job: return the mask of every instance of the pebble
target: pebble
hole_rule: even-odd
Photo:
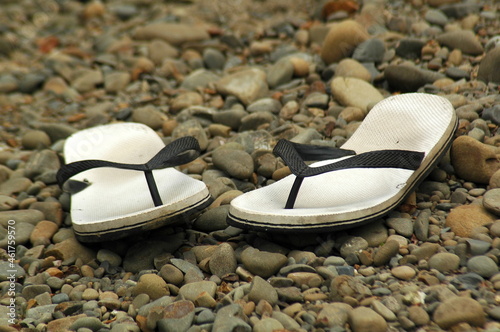
[[[180,45],[189,42],[199,42],[210,38],[206,30],[198,26],[180,23],[166,23],[162,22],[160,23],[151,23],[145,26],[137,28],[134,33],[134,38],[141,40],[151,40],[158,39],[163,40],[173,45]]]
[[[33,184],[31,180],[27,178],[21,177],[17,178],[11,178],[1,184],[0,185],[0,194],[7,195],[5,196],[10,196],[14,194],[19,194],[23,192],[26,192],[32,185]]]
[[[51,143],[50,137],[44,131],[38,130],[29,130],[22,136],[21,143],[24,148],[30,150],[41,149],[49,147]]]
[[[256,112],[268,112],[273,113],[275,114],[279,112],[282,106],[280,102],[278,100],[271,98],[262,98],[258,100],[249,105],[246,110],[251,113]]]
[[[426,310],[420,306],[413,305],[415,306],[412,306],[408,307],[408,318],[417,326],[423,326],[428,324],[430,320],[430,317]]]
[[[428,260],[429,268],[435,269],[442,273],[448,273],[458,269],[460,262],[460,258],[456,255],[452,253],[446,253],[438,253],[434,255]]]
[[[49,201],[45,202],[33,202],[29,207],[43,212],[45,219],[54,223],[58,226],[62,224],[63,214],[62,207],[59,202],[52,202]]]
[[[191,91],[186,91],[188,92],[182,93],[177,96],[172,100],[170,110],[175,113],[177,113],[183,110],[192,106],[201,105],[203,104],[203,99],[201,95],[199,93]]]
[[[398,43],[395,49],[397,55],[403,58],[412,59],[417,59],[421,57],[422,49],[426,43],[421,40],[416,38],[402,38]]]
[[[42,245],[50,245],[52,236],[56,233],[59,227],[55,223],[51,221],[43,220],[38,223],[34,228],[30,236],[30,241],[33,246]]]
[[[85,246],[79,242],[74,238],[69,238],[67,239],[55,244],[46,250],[45,255],[48,256],[53,256],[57,259],[64,261],[70,262],[74,262],[76,259],[80,259],[83,263],[88,263],[96,258],[96,253],[92,249]]]
[[[381,101],[383,97],[380,92],[367,82],[357,78],[347,77],[335,77],[331,83],[331,88],[334,98],[344,105],[357,107],[367,112],[369,106]]]
[[[413,278],[416,274],[416,272],[412,267],[408,266],[399,266],[392,269],[391,272],[395,277],[404,280],[409,280]]]
[[[388,218],[386,222],[389,227],[393,229],[399,234],[406,237],[411,237],[411,234],[412,236],[414,230],[413,223],[411,219],[403,218]]]
[[[224,54],[218,50],[213,48],[206,48],[203,52],[203,60],[206,68],[212,70],[222,70],[224,66],[226,60]]]
[[[415,234],[415,235],[419,240],[423,241],[427,241],[429,233],[429,219],[431,215],[431,211],[427,209],[421,211],[415,220],[413,226]]]
[[[463,53],[473,55],[478,55],[482,54],[484,50],[480,42],[476,38],[473,32],[468,30],[454,30],[439,35],[436,39],[439,43],[451,49],[460,49]]]
[[[261,126],[269,124],[273,119],[274,119],[272,114],[268,112],[256,112],[251,114],[247,115],[241,119],[241,125],[239,128],[240,131],[245,131],[256,130],[260,128]]]
[[[350,237],[343,243],[342,244],[340,249],[340,253],[343,258],[345,258],[352,254],[356,254],[361,251],[368,248],[368,242],[364,239],[360,237]]]
[[[283,330],[284,328],[282,324],[277,320],[273,318],[263,318],[263,319],[256,323],[253,327],[253,332],[262,332],[279,330]]]
[[[100,249],[97,253],[97,261],[98,259],[101,263],[103,262],[107,262],[112,266],[113,266],[117,267],[121,265],[122,261],[122,260],[121,256],[110,250],[106,249]]]
[[[394,257],[399,251],[400,245],[397,241],[393,240],[388,240],[386,243],[381,246],[375,254],[373,258],[373,264],[376,266],[381,266],[387,264],[393,256]]]
[[[15,199],[9,196],[4,195],[0,195],[0,211],[6,211],[11,210],[17,208],[19,202]]]
[[[483,206],[477,205],[463,205],[453,208],[446,218],[446,226],[451,228],[452,231],[457,235],[463,237],[471,237],[471,233],[474,228],[480,226],[486,225],[491,223],[496,220],[495,216],[489,213]]]
[[[158,331],[187,331],[192,324],[195,316],[195,307],[191,301],[185,301],[181,300],[173,303],[165,307],[162,311],[160,318],[157,322]]]
[[[174,266],[170,264],[166,264],[161,267],[161,268],[159,272],[159,275],[168,283],[176,285],[181,285],[184,279],[184,275],[183,274],[179,269]]]
[[[91,69],[82,71],[73,81],[71,85],[74,89],[80,93],[87,93],[95,89],[96,86],[103,83],[103,73],[99,70],[89,70]]]
[[[214,165],[225,172],[229,175],[234,177],[238,179],[248,179],[252,174],[254,170],[254,164],[251,156],[247,152],[240,150],[236,149],[224,148],[219,148],[214,151],[212,156]]]
[[[82,299],[86,301],[95,300],[96,300],[99,298],[99,294],[97,290],[90,288],[88,288],[84,290],[82,294]]]
[[[280,60],[276,63],[272,65],[269,69],[267,73],[267,81],[269,88],[275,88],[279,86],[283,85],[291,81],[294,73],[294,67],[292,63],[289,59],[284,58]]]
[[[353,310],[351,306],[345,303],[329,303],[324,305],[320,312],[318,313],[317,322],[326,327],[334,327],[338,326],[343,327],[347,322],[349,318],[349,312]]]
[[[215,294],[217,288],[217,284],[212,281],[199,281],[195,282],[187,283],[179,289],[179,294],[183,296],[187,300],[194,302],[204,291],[213,298]]]
[[[388,326],[386,322],[383,317],[370,308],[364,307],[358,307],[349,312],[349,323],[351,327],[353,332],[381,332],[386,331]]]
[[[323,282],[323,278],[317,274],[313,272],[295,272],[287,274],[287,278],[288,278],[294,281],[294,282],[297,287],[301,287],[305,285],[309,287],[319,287],[321,286]]]
[[[128,72],[116,71],[118,72],[113,72],[106,75],[105,74],[104,81],[104,86],[106,91],[110,93],[117,93],[126,89],[131,80],[131,76]]]
[[[424,18],[429,23],[441,26],[445,26],[448,22],[448,18],[442,11],[434,9],[429,9],[425,14]]]
[[[496,47],[490,51],[485,55],[480,64],[478,70],[478,79],[487,83],[489,82],[500,83],[500,74],[493,68],[498,68],[500,61],[500,47]]]
[[[367,241],[370,247],[376,247],[382,244],[388,240],[388,231],[382,220],[378,220],[380,221],[375,221],[358,230],[357,235],[361,237]]]
[[[396,90],[404,92],[416,92],[418,89],[427,84],[431,84],[439,79],[445,78],[443,74],[433,72],[424,70],[412,65],[406,64],[399,65],[389,65],[384,72],[384,76],[391,87]]]
[[[360,44],[370,38],[364,27],[352,20],[347,20],[340,23],[333,25],[326,36],[321,51],[321,57],[326,64],[330,64],[336,62],[351,55],[355,48]]]
[[[495,215],[500,215],[500,189],[493,189],[486,191],[486,192],[483,197],[483,204],[484,206],[487,210]]]
[[[164,279],[157,275],[153,274],[143,274],[139,279],[136,286],[135,285],[134,291],[135,295],[142,294],[147,294],[151,299],[155,300],[162,297],[170,294],[168,286]]]
[[[17,278],[24,278],[26,274],[25,270],[19,265],[20,264],[14,263],[12,267],[8,261],[1,261],[0,264],[0,282],[7,281],[10,276],[11,272],[8,271],[16,271],[16,274]]]
[[[263,251],[250,247],[248,247],[241,252],[241,257],[240,257],[244,267],[250,272],[263,278],[267,278],[278,272],[280,268],[284,266],[287,262],[287,258],[284,254]]]
[[[439,305],[436,309],[433,315],[433,320],[443,329],[448,329],[460,323],[467,323],[471,325],[480,327],[484,326],[485,320],[484,312],[482,307],[476,300],[465,297],[452,297]]]
[[[216,331],[227,332],[236,331],[234,330],[245,332],[251,332],[252,328],[244,320],[244,316],[241,305],[236,304],[231,304],[222,308],[217,312],[215,320],[213,324],[212,330]]]
[[[202,68],[200,68],[188,74],[181,83],[180,87],[187,90],[195,90],[198,88],[203,88],[219,80],[220,78],[219,76],[211,71],[206,70]]]
[[[137,273],[144,270],[149,270],[154,268],[154,258],[164,252],[172,252],[179,248],[183,241],[177,236],[172,236],[170,237],[164,237],[164,241],[148,240],[139,241],[128,249],[123,259],[122,265],[125,270],[133,273]]]
[[[481,276],[485,278],[489,278],[498,273],[499,269],[498,264],[491,258],[487,256],[482,255],[472,257],[468,260],[467,265],[468,270]]]
[[[105,327],[105,326],[98,318],[94,317],[82,317],[73,322],[69,328],[70,329],[75,331],[84,328],[86,328],[92,331],[97,331],[100,329]]]
[[[360,63],[353,59],[347,58],[340,61],[337,66],[335,70],[335,77],[352,77],[360,79],[365,81],[370,82],[372,78],[371,73]]]
[[[494,147],[485,144],[480,142],[475,139],[468,136],[461,136],[454,140],[451,150],[451,161],[458,176],[468,181],[487,184],[492,176],[500,167],[500,163],[496,158]]]
[[[381,302],[377,300],[374,300],[371,304],[373,310],[383,317],[386,321],[393,321],[397,320],[397,318],[395,314]]]
[[[471,254],[474,256],[485,254],[490,248],[491,247],[491,243],[487,241],[478,240],[474,239],[467,239],[467,244],[469,245]]]
[[[132,112],[132,117],[133,121],[144,124],[148,126],[154,130],[158,130],[162,127],[163,123],[166,119],[166,116],[155,107],[151,105],[137,108]]]
[[[197,139],[201,150],[206,150],[208,143],[208,138],[206,132],[201,125],[199,121],[195,119],[184,121],[175,128],[172,133],[172,138],[175,139],[180,138],[186,136],[192,136]]]
[[[232,246],[227,243],[221,243],[215,250],[210,258],[209,265],[211,274],[221,277],[227,274],[234,273],[237,267],[237,262],[235,253]]]
[[[226,76],[217,81],[215,85],[218,92],[224,95],[232,95],[239,99],[244,105],[248,105],[257,100],[266,96],[268,90],[268,86],[266,82],[266,73],[259,69],[253,68],[240,71]]]
[[[386,49],[384,42],[380,39],[376,38],[370,38],[359,44],[355,49],[353,53],[352,58],[362,63],[369,62],[379,63],[383,61],[384,56]]]
[[[264,300],[268,302],[269,304],[273,305],[278,302],[278,294],[274,288],[266,281],[259,276],[255,276],[252,281],[248,295],[249,300],[255,302],[253,303],[258,303],[259,301]]]
[[[310,66],[311,66],[310,62],[305,59],[304,59],[300,57],[292,56],[288,59],[292,64],[294,69],[292,74],[296,77],[306,77],[310,72]]]

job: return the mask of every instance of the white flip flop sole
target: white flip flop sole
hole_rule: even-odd
[[[202,209],[210,203],[211,197],[205,184],[188,176],[172,168],[154,170],[153,174],[163,205],[155,207],[143,172],[139,171],[113,168],[95,168],[79,173],[70,179],[89,183],[88,187],[71,195],[71,215],[74,231],[78,239],[84,242],[92,242],[117,239],[141,231],[157,228],[179,220],[187,215]],[[76,133],[68,138],[65,144],[64,153],[66,163],[94,159],[130,164],[144,164],[159,152],[165,145],[159,136],[147,126],[136,123],[119,123],[87,129]]]
[[[429,94],[412,93],[390,97],[380,102],[371,110],[357,130],[341,148],[355,151],[358,155],[370,151],[389,150],[408,150],[426,153],[417,171],[397,168],[354,168],[335,171],[305,178],[292,209],[285,209],[285,204],[296,176],[292,174],[273,184],[247,193],[236,198],[231,203],[227,223],[237,227],[261,230],[290,231],[314,231],[347,228],[379,218],[393,209],[403,200],[432,169],[451,144],[457,124],[455,109],[447,99]],[[313,163],[310,167],[315,167],[338,162],[353,156],[349,156],[336,159]]]

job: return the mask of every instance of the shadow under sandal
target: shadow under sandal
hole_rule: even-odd
[[[282,158],[293,174],[277,182],[237,197],[231,203],[227,223],[237,227],[260,230],[281,231],[312,231],[340,229],[356,226],[381,217],[399,205],[404,199],[429,173],[450,146],[457,124],[456,112],[449,101],[441,97],[425,94],[415,93],[390,97],[376,104],[356,131],[340,149],[306,146],[282,140],[277,143],[274,153]],[[310,165],[304,162],[313,160],[320,160]]]
[[[147,126],[134,123],[121,123],[92,128],[78,132],[67,139],[64,152],[67,163],[57,172],[57,180],[62,187],[71,194],[71,215],[74,232],[79,240],[85,242],[94,242],[118,239],[141,231],[150,230],[176,222],[208,206],[212,200],[204,183],[194,179],[172,168],[187,163],[197,158],[201,152],[196,138],[184,137],[176,140],[165,146],[159,136]]]

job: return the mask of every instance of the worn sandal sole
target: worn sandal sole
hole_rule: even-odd
[[[373,107],[360,126],[344,145],[342,149],[354,150],[357,154],[373,151],[397,149],[424,152],[425,156],[418,170],[387,168],[351,168],[305,178],[293,209],[284,208],[291,187],[295,179],[295,175],[290,175],[275,183],[240,196],[232,201],[227,220],[230,225],[247,229],[290,232],[301,231],[313,232],[346,228],[360,225],[381,217],[397,207],[418,185],[430,172],[451,145],[458,122],[454,108],[447,99],[434,95],[414,93],[389,97]],[[311,167],[334,163],[352,156],[313,163]]]
[[[150,230],[184,220],[188,220],[189,216],[205,208],[211,203],[212,199],[205,184],[182,173],[173,168],[155,169],[153,174],[163,205],[155,207],[143,172],[132,170],[109,168],[97,168],[84,171],[72,177],[70,181],[85,188],[71,195],[71,217],[74,231],[78,239],[83,242],[93,242],[113,240],[134,234],[138,232]],[[91,128],[75,133],[67,139],[64,149],[65,163],[94,159],[111,161],[119,163],[138,164],[145,163],[166,145],[152,129],[144,125],[135,123],[120,123]]]

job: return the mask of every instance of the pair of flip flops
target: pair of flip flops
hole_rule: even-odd
[[[278,231],[306,231],[315,232],[355,226],[379,218],[399,205],[404,199],[432,169],[451,144],[457,124],[457,118],[453,107],[446,99],[432,95],[415,93],[389,97],[374,106],[356,131],[340,149],[303,145],[280,140],[273,151],[287,163],[292,174],[268,186],[244,194],[232,200],[227,220],[230,225],[248,229]],[[205,184],[175,169],[177,165],[184,164],[196,158],[201,150],[193,137],[185,137],[174,141],[166,146],[158,135],[148,127],[135,123],[119,123],[79,131],[66,140],[64,152],[66,163],[58,173],[58,182],[72,194],[71,214],[74,231],[81,241],[91,242],[117,239],[141,230],[149,230],[175,222],[207,207],[213,201]]]

